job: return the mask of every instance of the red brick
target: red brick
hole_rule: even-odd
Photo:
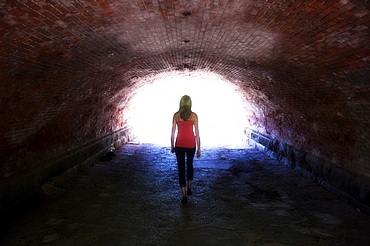
[[[368,38],[369,11],[359,3],[344,0],[308,1],[259,0],[247,1],[238,0],[213,3],[209,1],[190,2],[182,1],[106,1],[102,0],[58,1],[16,1],[6,1],[2,11],[8,11],[0,23],[1,71],[0,105],[5,112],[10,112],[0,124],[0,139],[5,139],[1,146],[8,146],[7,153],[14,153],[10,160],[16,160],[16,153],[32,149],[30,156],[40,156],[48,158],[59,151],[74,148],[109,134],[109,130],[99,131],[95,129],[117,129],[124,125],[114,111],[126,112],[117,105],[133,95],[136,88],[131,78],[142,78],[165,71],[180,69],[194,71],[189,68],[210,70],[238,82],[247,100],[256,107],[252,121],[256,127],[285,142],[291,143],[298,148],[316,152],[323,158],[345,163],[350,172],[365,172],[370,170],[368,148],[369,142],[368,96],[362,92],[368,90],[369,57]],[[20,158],[18,165],[26,169],[38,164],[38,160],[25,160]],[[307,121],[297,119],[298,115],[304,116]],[[41,143],[44,136],[49,144]],[[10,161],[0,165],[12,166]],[[12,172],[15,176],[19,171],[15,168]],[[260,110],[265,117],[258,115]],[[283,122],[280,117],[284,117],[287,121]]]

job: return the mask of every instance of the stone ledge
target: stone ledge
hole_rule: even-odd
[[[29,170],[19,175],[15,175],[0,181],[0,211],[4,211],[22,202],[32,196],[46,180],[54,176],[65,174],[71,175],[76,173],[81,170],[89,167],[99,158],[111,150],[112,146],[117,149],[131,140],[131,134],[130,129],[125,128],[110,134],[97,140],[88,143],[73,150],[63,154],[51,160],[47,160],[31,170]]]
[[[311,153],[303,151],[292,146],[275,139],[270,138],[251,129],[246,130],[247,141],[249,144],[264,152],[273,158],[278,160],[288,167],[297,171],[304,176],[317,182],[333,193],[337,195],[350,204],[356,207],[365,213],[370,214],[370,181],[369,177],[360,174],[356,174],[321,158],[316,156]]]

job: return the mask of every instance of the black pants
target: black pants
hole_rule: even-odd
[[[186,187],[186,180],[189,181],[193,180],[193,172],[194,174],[193,161],[194,157],[196,148],[191,148],[175,147],[175,151],[177,159],[179,180],[180,187]],[[185,161],[186,162],[187,180],[185,177]]]

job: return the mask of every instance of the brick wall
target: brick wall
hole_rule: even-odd
[[[308,0],[290,1],[286,0],[184,1],[169,0],[161,1],[82,0],[78,1],[13,0],[0,2],[0,179],[5,179],[28,171],[47,160],[84,144],[101,138],[125,127],[124,115],[127,103],[138,85],[134,83],[147,75],[174,70],[188,71],[205,70],[223,75],[238,86],[252,107],[248,124],[253,129],[355,172],[369,175],[370,166],[369,147],[369,59],[369,10],[366,0]]]

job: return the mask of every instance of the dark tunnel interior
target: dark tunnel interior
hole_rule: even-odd
[[[369,2],[365,0],[311,0],[307,1],[267,0],[198,0],[168,0],[123,1],[115,0],[13,0],[0,3],[0,208],[5,209],[27,197],[49,178],[70,171],[87,167],[112,148],[118,148],[133,140],[135,135],[130,124],[130,108],[136,95],[148,86],[154,85],[168,76],[190,78],[184,84],[193,88],[203,85],[204,81],[193,84],[195,75],[199,73],[214,80],[214,76],[221,76],[241,98],[243,111],[239,114],[241,118],[233,121],[244,127],[244,141],[284,163],[288,166],[328,187],[347,201],[366,211],[370,205],[370,149],[369,22]],[[212,108],[217,99],[205,99],[208,108]],[[208,85],[208,94],[214,94],[213,85]],[[225,103],[232,100],[218,96],[218,100]],[[158,116],[159,119],[167,122],[166,117]],[[176,97],[175,110],[180,99]],[[224,113],[215,111],[215,117]],[[161,93],[156,93],[155,97],[163,97]]]

